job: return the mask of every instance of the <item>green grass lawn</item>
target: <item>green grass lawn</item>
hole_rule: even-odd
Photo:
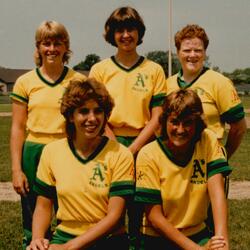
[[[229,228],[230,242],[231,250],[249,250],[250,242],[250,224],[248,218],[249,218],[249,214],[250,200],[229,200]],[[0,249],[21,250],[22,231],[21,230],[21,211],[19,202],[12,202],[2,201],[0,204]]]
[[[0,104],[0,112],[11,112],[11,104],[7,103],[9,104]]]
[[[11,179],[10,156],[9,143],[9,138],[11,121],[11,117],[0,117],[0,181],[10,181]]]
[[[231,179],[234,180],[246,180],[250,181],[250,134],[250,129],[248,129],[247,132],[244,137],[242,143],[236,152],[229,161],[230,166],[234,167],[233,168],[233,171],[231,175]]]
[[[250,130],[249,128],[244,138],[240,147],[230,160],[229,163],[234,169],[231,175],[232,180],[250,180],[250,153],[249,155],[250,149]],[[9,134],[11,122],[11,117],[0,117],[0,181],[10,181],[11,179],[10,163],[9,142]]]
[[[233,250],[249,250],[250,248],[250,228],[249,217],[250,199],[246,200],[230,200],[229,203],[229,225],[230,245],[230,249]]]
[[[0,112],[11,112],[11,104],[0,104]]]
[[[1,201],[0,204],[0,249],[3,250],[21,250],[22,235],[21,218],[21,212],[20,203],[18,202],[13,202]]]
[[[240,96],[240,98],[242,101],[243,105],[245,109],[250,109],[250,96]]]
[[[250,229],[249,216],[250,200],[241,200],[243,201],[229,200],[229,226],[230,234],[231,250],[249,250],[250,242]],[[4,249],[17,250],[21,249],[21,219],[20,202],[10,202],[2,201],[0,204],[0,249]],[[248,130],[239,149],[230,161],[230,165],[235,167],[231,176],[231,180],[250,180],[250,130]],[[10,181],[11,179],[9,144],[9,134],[11,121],[11,117],[0,117],[0,181]]]
[[[10,104],[11,103],[11,99],[10,99],[9,95],[0,95],[0,104]]]

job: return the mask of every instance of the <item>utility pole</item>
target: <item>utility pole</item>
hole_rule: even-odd
[[[172,42],[172,0],[169,0],[168,3],[168,9],[169,7],[168,16],[168,27],[169,25],[168,43],[169,47],[168,48],[168,76],[169,78],[172,74],[172,50],[171,46]]]

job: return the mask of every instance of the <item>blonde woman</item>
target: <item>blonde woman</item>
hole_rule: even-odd
[[[60,100],[65,90],[71,80],[77,78],[84,79],[86,77],[65,66],[69,59],[71,53],[69,35],[65,27],[61,24],[55,21],[45,21],[37,28],[35,36],[35,43],[36,47],[35,54],[35,58],[36,68],[18,78],[15,84],[11,97],[13,101],[12,108],[13,113],[12,118],[11,137],[10,141],[12,165],[12,178],[13,186],[16,192],[21,195],[24,234],[23,243],[24,250],[31,240],[31,233],[32,215],[34,210],[36,199],[36,195],[32,189],[41,152],[44,146],[50,142],[65,137],[64,124],[64,119],[60,112]]]

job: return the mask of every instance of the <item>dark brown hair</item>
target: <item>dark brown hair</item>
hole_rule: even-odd
[[[91,99],[97,102],[103,111],[105,116],[105,119],[102,130],[100,131],[101,135],[104,131],[107,120],[111,113],[114,103],[104,85],[98,82],[93,79],[87,79],[85,80],[72,80],[66,90],[62,98],[61,107],[61,114],[65,117],[66,121],[66,132],[69,139],[73,139],[75,135],[75,127],[71,120],[72,117],[75,110],[83,105],[86,101]]]
[[[104,37],[106,41],[116,47],[117,47],[117,45],[114,39],[114,34],[117,29],[124,28],[136,28],[138,32],[138,36],[139,36],[137,45],[138,45],[142,43],[142,39],[145,33],[145,29],[146,29],[143,21],[139,14],[134,8],[130,7],[122,7],[113,11],[112,13],[107,20],[105,24],[105,30]]]
[[[181,120],[191,115],[196,122],[196,131],[194,139],[194,142],[199,141],[202,131],[206,128],[206,124],[204,120],[204,114],[201,101],[198,95],[193,90],[189,89],[184,89],[186,90],[181,89],[173,92],[166,97],[163,106],[163,112],[160,117],[161,135],[164,139],[168,139],[166,128],[166,123],[169,116],[173,113]]]

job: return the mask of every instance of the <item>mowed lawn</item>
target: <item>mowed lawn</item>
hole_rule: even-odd
[[[229,200],[229,226],[231,250],[250,250],[250,228],[249,217],[250,199],[248,200]],[[19,202],[14,202],[0,201],[0,249],[21,250],[21,242],[22,238],[21,231],[21,211]],[[232,158],[229,163],[234,169],[231,175],[231,180],[246,180],[250,181],[250,137],[250,130],[248,130],[240,148]],[[10,159],[9,148],[9,134],[11,121],[11,117],[0,117],[0,181],[11,181]],[[10,104],[0,104],[0,112],[10,112],[11,108]],[[243,100],[245,108],[250,108],[250,97]]]
[[[250,242],[250,229],[249,216],[250,200],[228,200],[229,208],[229,224],[230,240],[231,250],[249,250]],[[21,230],[21,210],[19,202],[13,202],[1,201],[0,204],[0,250],[21,250],[21,243],[22,239]]]

